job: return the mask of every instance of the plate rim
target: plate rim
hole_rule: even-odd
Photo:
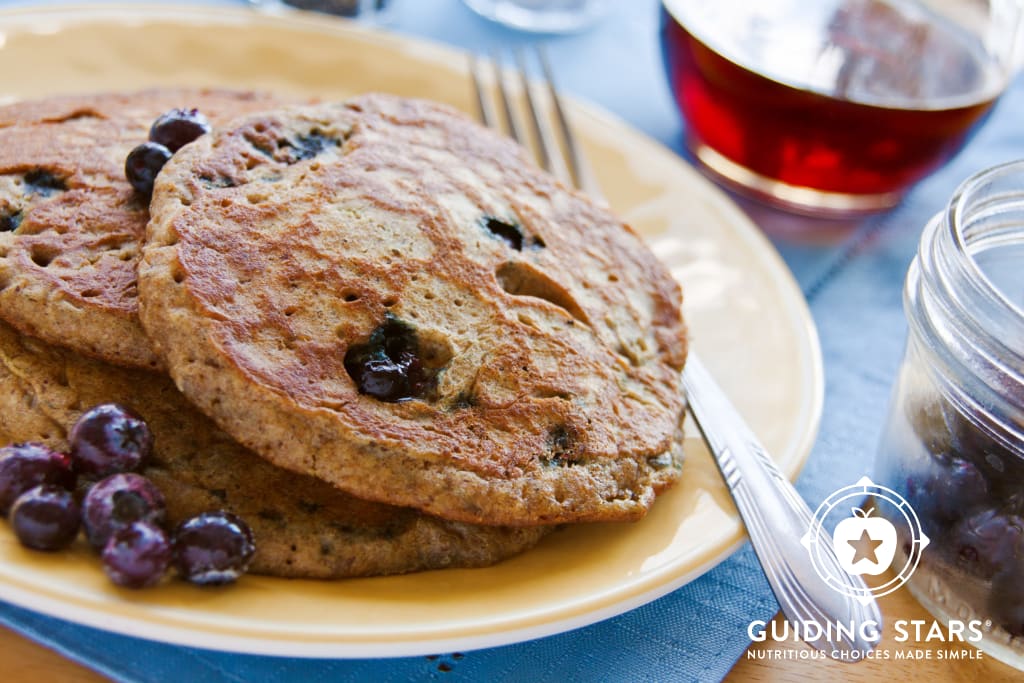
[[[192,628],[103,611],[102,606],[70,603],[56,595],[45,595],[14,584],[0,575],[0,599],[44,615],[121,635],[208,650],[277,656],[348,658],[417,656],[447,651],[465,651],[510,644],[570,631],[622,614],[665,595],[699,578],[734,554],[747,540],[741,524],[731,535],[724,536],[720,550],[695,566],[664,581],[665,568],[617,599],[602,598],[596,608],[579,609],[567,616],[510,628],[490,627],[477,635],[392,641],[308,641],[233,634],[218,630]],[[821,425],[825,388],[823,357],[817,329],[808,304],[791,270],[769,239],[729,196],[659,141],[597,104],[566,96],[569,106],[611,126],[626,128],[645,143],[672,155],[704,185],[705,198],[744,227],[733,234],[757,249],[774,273],[773,280],[791,291],[785,302],[802,333],[800,337],[808,353],[802,363],[808,375],[810,393],[804,398],[804,416],[809,427],[792,439],[787,449],[795,454],[790,480],[796,480],[808,462]],[[257,12],[246,7],[177,5],[146,2],[137,4],[56,5],[0,9],[0,32],[16,21],[59,19],[62,27],[84,22],[106,20],[125,25],[135,19],[166,20],[184,24],[194,20],[251,22]],[[467,59],[468,51],[432,39],[389,32],[342,19],[289,8],[275,8],[263,16],[288,23],[288,28],[309,30],[328,35],[361,34],[392,50],[415,49],[416,58],[430,57],[449,63]]]

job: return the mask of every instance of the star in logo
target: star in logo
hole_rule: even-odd
[[[851,564],[855,564],[862,560],[868,560],[873,563],[877,563],[876,551],[879,546],[883,544],[882,540],[875,540],[870,537],[866,528],[857,540],[848,540],[848,544],[854,548],[855,554]]]

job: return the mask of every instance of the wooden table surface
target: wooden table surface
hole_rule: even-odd
[[[981,659],[941,660],[936,658],[939,650],[967,650],[977,653],[970,645],[960,644],[950,645],[894,642],[892,624],[895,619],[924,619],[930,623],[932,618],[905,589],[880,600],[887,626],[879,649],[890,652],[890,658],[848,664],[830,661],[799,660],[799,652],[807,647],[801,644],[756,643],[742,656],[726,680],[730,683],[746,682],[805,683],[816,681],[882,682],[891,683],[914,680],[930,682],[949,681],[960,683],[998,683],[1024,680],[1024,675],[984,654]],[[59,683],[95,683],[105,678],[5,628],[0,628],[0,660],[4,670],[1,679],[15,683],[41,681]],[[896,651],[932,650],[932,658],[912,661],[893,659]]]
[[[854,664],[825,660],[811,661],[785,658],[796,656],[808,647],[798,643],[754,643],[740,659],[726,679],[726,683],[752,682],[793,683],[807,683],[815,681],[845,681],[853,683],[900,683],[910,681],[973,683],[977,682],[996,683],[1024,681],[1024,674],[964,643],[897,643],[892,623],[897,619],[924,620],[930,625],[935,620],[913,597],[908,590],[902,589],[879,600],[885,622],[883,638],[876,650],[878,654],[888,653],[889,659],[867,660]],[[982,659],[938,659],[940,651],[956,651],[967,650]],[[908,652],[931,651],[930,659],[895,660],[897,651]]]

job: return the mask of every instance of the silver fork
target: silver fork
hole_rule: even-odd
[[[815,523],[810,509],[777,467],[692,349],[682,377],[691,413],[731,493],[755,551],[784,616],[804,634],[814,622],[825,635],[809,643],[822,650],[869,653],[882,630],[882,618],[877,605],[860,577],[852,576],[843,569],[822,526]],[[554,131],[543,111],[527,75],[522,54],[515,52],[519,79],[541,164],[561,179],[602,201],[600,191],[586,164],[557,91],[546,54],[539,48],[536,53],[544,75],[546,93],[552,104],[567,158],[564,163]],[[499,53],[491,60],[506,131],[517,141],[529,146],[509,91]],[[490,127],[502,129],[482,78],[483,63],[473,56],[470,68],[481,120]],[[815,550],[821,570],[839,585],[835,589],[820,576],[811,558],[811,547]],[[839,656],[844,662],[861,659]]]

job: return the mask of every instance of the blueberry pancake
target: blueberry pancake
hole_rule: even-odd
[[[425,516],[412,510],[363,501],[347,495],[321,481],[277,468],[238,445],[193,408],[165,377],[146,371],[115,367],[24,337],[0,322],[0,436],[4,441],[40,441],[59,449],[67,448],[66,431],[81,412],[94,405],[113,401],[134,407],[147,421],[155,436],[154,463],[144,472],[165,494],[172,523],[209,510],[226,509],[241,515],[252,528],[258,544],[252,571],[284,577],[333,578],[390,574],[446,567],[484,566],[533,546],[549,529],[474,526]]]
[[[125,179],[125,159],[130,150],[147,138],[150,125],[161,114],[175,107],[199,108],[214,124],[236,115],[266,109],[281,101],[262,94],[218,90],[172,89],[123,94],[100,94],[27,101],[0,108],[0,318],[26,333],[106,361],[128,366],[151,367],[159,364],[137,320],[136,266],[148,213],[148,198],[138,195]]]
[[[357,496],[466,522],[513,525],[638,519],[680,473],[680,428],[685,406],[679,378],[687,350],[679,287],[634,232],[606,210],[533,166],[519,147],[445,106],[373,94],[340,104],[293,108],[242,118],[176,153],[157,179],[139,278],[142,322],[182,391],[236,439],[278,465],[325,480]]]

